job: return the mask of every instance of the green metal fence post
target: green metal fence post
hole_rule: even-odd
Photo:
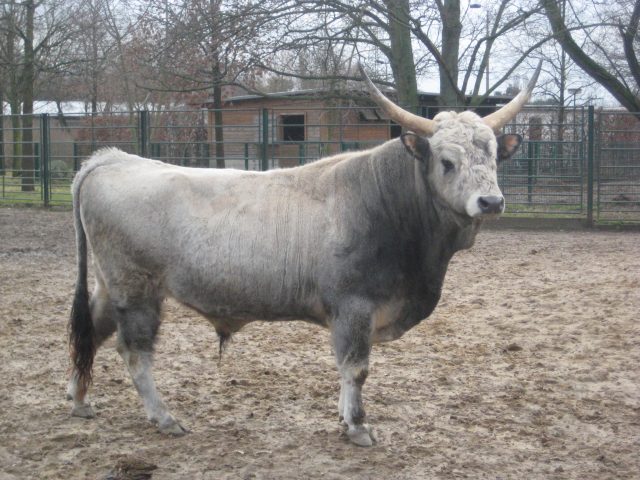
[[[268,157],[268,148],[269,126],[269,114],[268,109],[264,108],[262,110],[262,134],[261,169],[263,171],[269,170]]]
[[[3,110],[4,106],[2,99],[2,94],[0,91],[0,173],[3,177],[3,181],[4,183],[5,167],[4,142],[4,114]]]
[[[534,173],[533,168],[533,141],[529,141],[528,145],[527,160],[527,200],[528,204],[532,204],[533,182],[533,177]]]
[[[73,169],[74,173],[80,170],[80,156],[77,142],[73,142]]]
[[[44,206],[48,207],[50,203],[50,150],[49,121],[48,114],[40,114],[40,146],[39,150],[40,160],[41,184]]]
[[[594,126],[595,122],[594,107],[592,105],[588,107],[588,127],[587,150],[587,226],[592,228],[593,224],[594,189],[594,166],[595,130]]]
[[[529,136],[527,158],[528,162],[527,183],[527,201],[530,206],[533,202],[534,183],[536,183],[537,171],[537,159],[539,158],[540,150],[540,142],[542,139],[542,120],[539,116],[530,117],[529,124]]]
[[[140,156],[144,157],[148,157],[149,151],[149,111],[145,110],[139,111],[138,140],[139,142],[138,149]]]
[[[250,144],[246,143],[244,145],[244,168],[247,172],[249,169],[249,145]]]
[[[36,181],[41,183],[42,179],[41,170],[42,170],[40,154],[40,143],[34,140],[32,143],[32,155],[34,159],[34,164],[33,168],[34,172],[34,188]],[[41,191],[41,197],[43,196]],[[35,131],[33,127],[31,128]]]

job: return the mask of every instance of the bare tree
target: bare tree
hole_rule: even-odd
[[[474,21],[468,8],[463,9],[460,0],[440,0],[413,2],[406,0],[362,0],[346,2],[342,0],[300,0],[293,2],[273,0],[272,9],[281,17],[290,19],[281,29],[281,41],[273,47],[274,51],[286,49],[303,53],[322,42],[331,41],[335,44],[343,42],[353,46],[369,66],[381,55],[391,68],[392,80],[385,83],[396,86],[399,104],[417,106],[417,88],[416,75],[424,73],[429,68],[436,64],[440,81],[440,102],[444,105],[478,105],[511,75],[530,53],[550,38],[530,39],[527,48],[518,55],[503,56],[490,85],[482,92],[483,79],[495,44],[505,37],[515,34],[524,23],[539,13],[540,6],[528,7],[526,2],[517,0],[503,0],[495,6],[486,2],[482,21]],[[290,70],[263,63],[262,67],[281,74],[293,74]]]
[[[3,67],[9,71],[7,85],[8,99],[14,114],[23,113],[21,126],[19,117],[13,117],[14,137],[14,162],[21,158],[22,191],[34,190],[35,177],[33,171],[35,165],[33,147],[33,105],[38,82],[55,77],[69,60],[65,58],[64,54],[74,33],[70,21],[75,7],[72,3],[55,0],[25,0],[21,2],[10,0],[2,4],[2,20],[0,24],[0,51]],[[14,163],[14,169],[18,170],[18,165]]]
[[[270,60],[275,52],[290,52],[291,57],[306,57],[319,50],[341,49],[340,58],[353,59],[355,54],[362,58],[374,58],[380,51],[393,72],[393,83],[398,85],[398,102],[405,106],[415,106],[417,102],[416,70],[414,61],[409,24],[409,0],[396,0],[372,1],[362,0],[346,2],[339,0],[318,1],[314,0],[283,1],[271,0],[270,5],[271,14],[269,30],[278,34],[269,37],[258,55],[253,55],[252,62],[263,69],[277,74],[315,80],[328,87],[335,86],[348,79],[358,79],[353,62],[347,61],[337,71],[321,70],[302,72],[293,70],[287,65],[274,65]]]
[[[0,63],[2,67],[2,85],[3,97],[7,99],[12,114],[11,119],[12,130],[14,138],[12,155],[13,165],[8,165],[10,170],[16,170],[20,168],[18,163],[21,156],[22,146],[21,140],[20,119],[16,114],[21,113],[21,91],[20,72],[19,67],[21,63],[21,47],[18,34],[18,27],[22,21],[22,10],[16,2],[1,3],[2,13],[0,20]]]
[[[480,105],[488,96],[509,79],[515,70],[537,49],[549,40],[549,36],[540,38],[522,36],[522,28],[538,15],[539,7],[517,0],[464,4],[458,0],[434,0],[440,17],[425,28],[421,20],[426,14],[414,15],[412,19],[412,31],[415,36],[437,61],[440,79],[440,103],[446,105]],[[513,38],[519,38],[523,46],[519,51],[512,48]],[[494,74],[489,78],[489,58],[494,60]],[[472,13],[472,7],[479,7],[479,15]],[[500,48],[497,55],[496,47]],[[483,82],[486,86],[482,89]]]
[[[560,2],[553,0],[542,0],[541,2],[554,36],[572,59],[583,71],[600,84],[617,100],[631,112],[640,112],[640,98],[637,93],[640,88],[640,67],[638,63],[636,51],[640,42],[639,32],[640,14],[640,2],[628,2],[622,1],[608,5],[607,9],[590,10],[583,5],[576,9],[571,2],[567,0],[567,15],[563,17]],[[619,55],[620,45],[622,43],[624,55]],[[580,36],[580,44],[576,40],[575,36]],[[610,38],[616,38],[619,40],[611,42]]]
[[[222,86],[238,83],[243,75],[248,72],[250,51],[254,49],[258,35],[257,31],[270,12],[250,1],[196,0],[183,0],[172,4],[151,2],[146,6],[147,14],[142,26],[146,33],[145,61],[153,66],[139,82],[150,92],[172,92],[175,98],[202,103],[210,97],[214,113],[214,138],[216,153],[216,165],[221,168],[225,166],[224,156],[222,106]]]
[[[90,105],[90,111],[94,114],[98,112],[98,105],[103,93],[102,88],[105,82],[108,69],[114,59],[112,53],[115,49],[115,42],[113,36],[109,34],[109,26],[108,17],[110,10],[106,5],[106,0],[86,0],[82,6],[77,23],[79,34],[75,42],[77,54],[82,61],[78,64],[76,72],[80,91],[76,91],[76,95],[81,95]]]

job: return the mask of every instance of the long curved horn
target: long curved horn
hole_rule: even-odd
[[[359,71],[367,85],[368,90],[374,102],[386,112],[388,116],[400,125],[417,133],[428,136],[432,135],[435,130],[435,122],[412,113],[399,107],[382,94],[369,78],[361,64],[358,64]]]
[[[538,65],[535,72],[528,83],[525,89],[520,92],[517,96],[499,110],[493,113],[483,117],[483,121],[497,133],[501,130],[503,126],[516,116],[516,115],[528,101],[534,88],[541,70],[542,60],[541,60]]]

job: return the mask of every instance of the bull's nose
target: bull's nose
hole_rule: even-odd
[[[478,199],[478,206],[482,214],[486,215],[491,214],[500,214],[503,212],[505,204],[504,197],[502,196],[480,196]]]

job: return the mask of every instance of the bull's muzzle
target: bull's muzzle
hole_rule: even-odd
[[[490,195],[486,196],[479,196],[477,200],[477,205],[480,211],[480,215],[497,215],[503,213],[505,206],[505,201],[503,196],[499,195]]]

